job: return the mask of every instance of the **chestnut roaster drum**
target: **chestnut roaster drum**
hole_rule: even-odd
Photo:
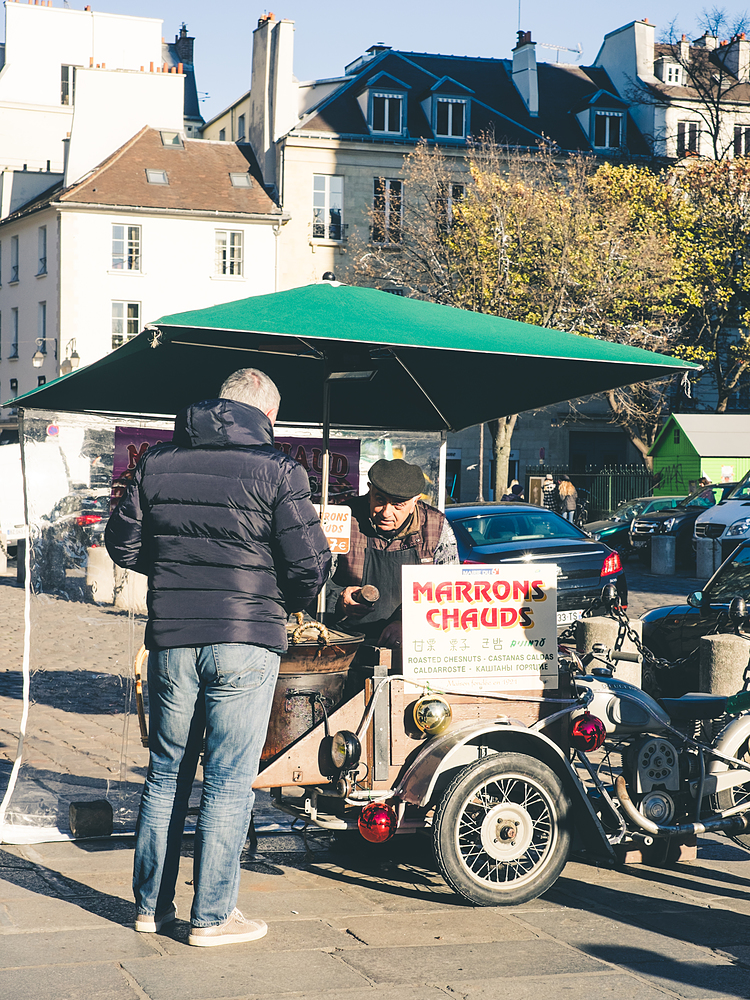
[[[350,665],[365,636],[331,629],[314,620],[304,620],[299,616],[297,624],[288,623],[289,645],[287,653],[282,656],[279,675],[274,695],[266,742],[261,757],[261,768],[314,727],[339,706],[349,693],[346,689]]]

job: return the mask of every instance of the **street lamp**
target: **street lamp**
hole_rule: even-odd
[[[65,349],[65,357],[60,366],[60,375],[66,375],[78,368],[80,361],[80,357],[77,352],[76,347],[76,341],[73,337],[68,343]]]
[[[47,343],[49,341],[54,341],[55,347],[55,357],[57,357],[57,338],[52,338],[42,337],[40,338],[36,338],[37,349],[32,358],[32,365],[36,368],[42,367],[46,356],[46,351],[41,350],[42,345]]]

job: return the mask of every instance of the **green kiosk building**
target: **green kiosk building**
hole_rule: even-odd
[[[648,453],[653,457],[653,473],[657,484],[654,489],[654,495],[670,495],[690,492],[704,476],[714,483],[738,481],[750,467],[750,415],[737,415],[703,413],[670,415]]]

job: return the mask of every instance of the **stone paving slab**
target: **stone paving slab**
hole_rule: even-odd
[[[602,972],[584,974],[579,972],[573,975],[545,976],[536,976],[529,978],[514,978],[510,984],[507,979],[491,979],[480,982],[458,982],[452,984],[453,995],[464,1000],[499,1000],[512,995],[512,1000],[580,1000],[581,996],[604,1000],[666,1000],[674,995],[656,986],[629,976],[617,974],[607,969]]]
[[[741,968],[728,962],[706,959],[700,962],[689,963],[669,958],[642,964],[635,962],[627,963],[635,974],[655,986],[661,987],[686,1000],[733,1000],[750,997],[750,980],[747,968]]]
[[[553,941],[537,940],[513,941],[512,949],[500,942],[482,943],[467,945],[450,945],[422,948],[405,945],[398,948],[369,948],[345,953],[344,959],[348,965],[360,972],[373,982],[382,985],[394,983],[429,983],[452,987],[454,983],[465,979],[512,978],[567,973],[582,973],[602,971],[602,962]]]
[[[358,941],[373,948],[381,948],[408,944],[414,947],[435,947],[470,943],[513,942],[532,939],[538,936],[533,930],[496,908],[471,908],[458,918],[454,912],[443,910],[432,913],[401,913],[373,914],[344,921],[346,932]]]
[[[286,952],[282,961],[273,953],[262,953],[238,946],[209,949],[187,948],[178,956],[167,956],[157,960],[145,959],[125,960],[122,965],[149,1000],[221,1000],[225,998],[250,997],[265,993],[277,996],[295,992],[302,993],[327,990],[337,994],[342,989],[361,988],[368,984],[368,980],[334,955],[320,952]]]
[[[95,965],[25,969],[16,971],[0,972],[0,996],[13,1000],[85,1000],[143,1000],[143,994],[132,985],[123,970],[117,966],[100,963]]]
[[[81,965],[92,963],[118,963],[130,958],[152,958],[158,955],[147,935],[137,934],[130,929],[106,923],[96,928],[39,932],[18,934],[0,933],[0,968],[5,969],[27,967]],[[10,1000],[10,994],[3,994]]]

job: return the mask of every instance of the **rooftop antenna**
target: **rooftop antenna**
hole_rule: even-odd
[[[561,51],[571,52],[576,54],[576,58],[579,60],[583,53],[583,49],[580,41],[575,48],[563,46],[551,43],[537,42],[538,46],[555,50],[557,51],[556,61],[558,64],[560,60],[559,56]]]

